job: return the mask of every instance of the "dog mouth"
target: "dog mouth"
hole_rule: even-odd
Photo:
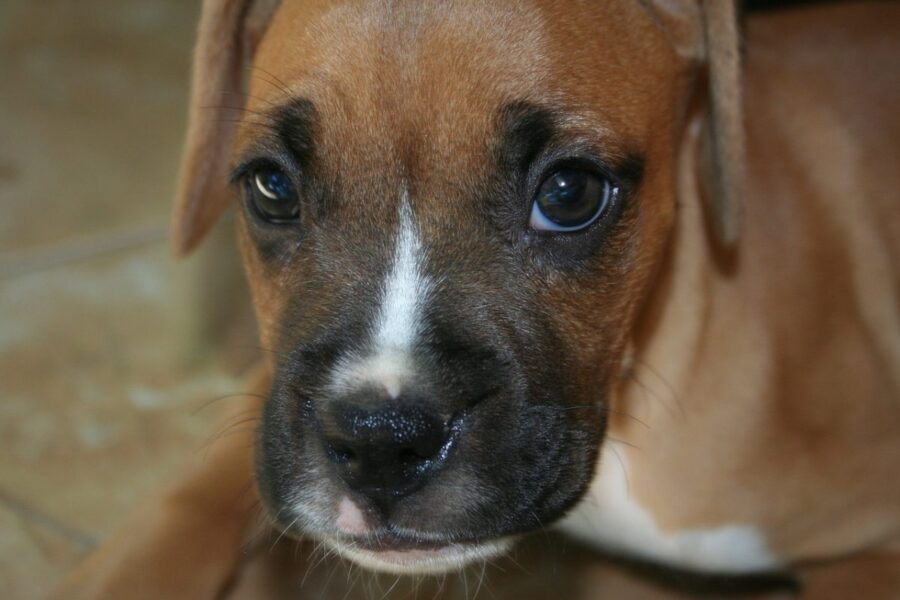
[[[456,542],[422,539],[416,537],[393,533],[385,533],[379,535],[362,538],[343,538],[326,541],[338,554],[363,566],[378,571],[402,574],[439,574],[459,569],[471,563],[488,560],[506,552],[512,543],[512,539],[501,539],[482,542]]]
[[[370,552],[392,552],[433,551],[455,545],[476,545],[472,542],[462,542],[447,540],[425,538],[418,536],[402,534],[388,531],[374,534],[367,536],[353,536],[341,538],[340,542],[349,546]]]

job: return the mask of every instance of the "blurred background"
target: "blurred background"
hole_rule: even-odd
[[[240,271],[233,261],[209,261],[209,252],[229,253],[229,227],[224,223],[212,244],[187,261],[175,261],[168,247],[167,226],[185,126],[190,53],[199,9],[198,0],[0,0],[0,419],[0,598],[40,598],[59,577],[119,522],[126,512],[208,439],[216,398],[240,390],[239,373],[255,356],[251,326],[220,327],[223,315],[246,314]],[[210,269],[228,270],[230,263],[233,275],[220,277]],[[210,291],[200,280],[217,282]]]

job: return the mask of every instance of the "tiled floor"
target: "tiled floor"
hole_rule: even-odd
[[[178,264],[167,250],[167,221],[184,127],[189,57],[199,2],[182,0],[4,0],[0,2],[0,380],[0,598],[39,598],[73,562],[114,526],[134,501],[169,475],[185,456],[202,445],[211,414],[198,408],[217,395],[233,392],[240,386],[230,374],[253,351],[236,349],[228,356],[209,354],[208,321],[196,280],[203,277],[203,255]]]

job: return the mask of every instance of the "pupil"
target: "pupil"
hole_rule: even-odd
[[[288,199],[292,196],[292,186],[289,179],[282,173],[278,171],[264,171],[257,176],[257,182],[261,192],[269,198],[281,200]]]
[[[254,174],[252,184],[252,199],[254,205],[264,218],[271,220],[283,221],[296,220],[299,215],[299,204],[297,196],[290,178],[279,169],[260,169]]]
[[[603,190],[597,178],[582,172],[569,170],[565,170],[557,173],[546,182],[539,198],[540,209],[548,219],[561,226],[568,227],[580,225],[590,220],[596,214],[601,198]]]
[[[570,207],[581,200],[584,192],[586,178],[583,175],[574,173],[562,173],[554,176],[555,189],[549,194],[548,203],[564,207]]]

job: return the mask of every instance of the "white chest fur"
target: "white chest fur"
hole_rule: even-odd
[[[559,525],[560,529],[583,541],[606,550],[672,566],[714,573],[730,573],[737,574],[771,570],[779,566],[778,560],[769,550],[764,539],[757,528],[748,525],[726,524],[717,527],[688,529],[666,532],[660,530],[652,515],[629,496],[628,485],[628,465],[624,449],[609,441],[602,454],[597,476],[585,498]]]

